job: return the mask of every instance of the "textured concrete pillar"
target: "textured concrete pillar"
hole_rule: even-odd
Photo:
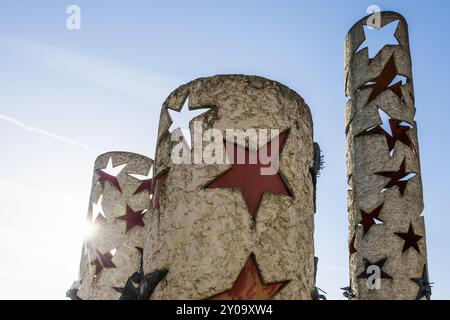
[[[124,152],[110,152],[99,156],[95,163],[88,214],[88,222],[94,228],[93,232],[84,244],[80,268],[80,277],[81,283],[76,294],[80,299],[118,299],[130,294],[131,288],[139,287],[140,277],[141,260],[146,220],[151,209],[150,201],[151,180],[147,177],[151,169],[153,161],[147,157],[136,154]]]
[[[168,274],[155,290],[151,299],[310,299],[314,289],[314,250],[313,243],[314,191],[313,174],[314,156],[312,120],[309,108],[296,92],[276,82],[256,76],[228,75],[197,79],[182,86],[173,91],[162,106],[154,170],[154,192],[153,201],[154,211],[148,216],[144,255],[144,272],[150,273],[167,267]],[[270,156],[280,155],[279,171],[272,175],[262,176],[259,170],[261,166],[260,159],[252,165],[192,163],[174,164],[171,158],[172,152],[179,141],[173,141],[170,128],[172,122],[168,109],[178,112],[183,108],[191,110],[205,108],[205,112],[190,121],[193,153],[191,160],[208,149],[209,142],[200,141],[200,148],[196,148],[198,130],[193,130],[197,122],[203,134],[214,127],[226,138],[226,129],[279,129],[279,146]],[[268,147],[274,141],[269,138],[267,144],[257,147],[248,142],[241,144],[236,141],[223,140],[217,137],[222,154],[245,147],[247,156],[255,155],[257,150]]]
[[[421,215],[424,208],[420,167],[420,159],[415,118],[415,110],[413,82],[407,24],[401,15],[391,12],[382,12],[380,18],[382,28],[391,23],[398,23],[395,34],[398,44],[384,46],[372,60],[368,55],[368,48],[364,47],[365,37],[364,26],[373,21],[374,17],[362,19],[353,26],[347,36],[345,46],[345,71],[346,93],[349,99],[346,107],[347,167],[350,190],[348,195],[350,264],[350,276],[351,288],[347,288],[347,295],[356,299],[422,299],[429,298],[430,292],[427,270],[427,258],[424,219]],[[370,289],[374,273],[379,270],[380,289]],[[391,119],[383,125],[380,115],[384,113]]]

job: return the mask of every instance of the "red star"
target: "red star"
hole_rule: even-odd
[[[98,181],[102,186],[104,188],[105,181],[108,181],[114,186],[121,192],[122,192],[117,177],[109,174],[105,172],[101,169],[97,169],[96,172],[99,176]]]
[[[357,137],[361,136],[374,135],[381,135],[385,136],[388,146],[390,153],[394,150],[397,140],[403,143],[407,146],[412,149],[412,151],[416,154],[415,148],[411,140],[408,135],[411,128],[409,126],[405,126],[401,125],[402,120],[394,119],[389,119],[389,125],[391,129],[392,135],[387,132],[379,125],[373,128],[366,130],[361,133],[357,135]]]
[[[413,173],[414,172],[406,172],[406,167],[405,160],[407,159],[404,159],[398,171],[392,171],[378,172],[374,174],[390,178],[390,181],[386,184],[384,188],[387,189],[396,186],[398,187],[401,195],[403,196],[405,190],[407,186],[407,184],[412,177],[406,180],[407,176]]]
[[[160,206],[159,198],[160,192],[165,183],[167,179],[167,172],[163,174],[160,177],[156,178],[154,187],[153,192],[152,204],[153,208],[159,208]]]
[[[142,180],[141,183],[133,194],[137,194],[144,191],[148,191],[151,195],[152,191],[152,179],[145,179],[147,180]]]
[[[126,214],[116,218],[118,219],[126,221],[126,232],[127,232],[135,226],[144,226],[143,218],[145,214],[145,210],[137,211],[133,211],[127,204],[126,209]]]
[[[271,300],[290,280],[282,281],[269,284],[264,284],[259,270],[256,264],[254,255],[252,254],[248,259],[245,265],[232,287],[233,288],[209,298],[208,300]]]
[[[414,233],[413,227],[411,222],[407,233],[396,233],[398,232],[394,233],[405,241],[402,251],[402,253],[406,251],[410,248],[414,248],[420,255],[420,250],[418,245],[418,241],[422,239],[424,237]]]
[[[271,164],[277,161],[280,153],[279,149],[282,149],[287,138],[286,132],[279,135],[279,141],[278,148],[271,149],[271,145],[273,140],[257,152],[252,152],[245,148],[233,143],[227,142],[225,145],[227,153],[230,158],[234,158],[231,168],[208,185],[207,188],[239,188],[241,191],[250,214],[255,215],[265,192],[271,192],[291,196],[284,183],[278,170],[274,175],[264,175],[260,173],[263,168],[269,169]],[[261,153],[270,157],[270,164],[262,164],[259,155]],[[243,150],[245,154],[245,164],[239,164],[237,160],[239,155]],[[251,156],[256,158],[256,163],[252,164],[249,160]]]
[[[363,225],[364,231],[363,235],[365,236],[372,226],[376,224],[376,220],[377,221],[383,222],[379,217],[380,214],[383,206],[383,204],[382,204],[370,213],[366,213],[365,211],[361,210],[361,220],[359,224]]]
[[[96,259],[91,263],[96,265],[95,275],[98,275],[103,269],[104,268],[116,268],[116,267],[112,261],[113,256],[112,252],[107,252],[103,255],[97,248],[96,253]]]
[[[379,95],[388,90],[390,90],[395,94],[404,102],[404,98],[401,87],[402,87],[402,80],[399,81],[394,84],[390,85],[397,75],[399,75],[395,62],[394,53],[388,61],[381,72],[379,76],[373,79],[365,84],[359,89],[365,89],[372,88],[372,90],[367,101],[366,106],[371,102],[376,99]]]

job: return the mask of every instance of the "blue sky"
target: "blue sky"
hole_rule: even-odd
[[[450,30],[447,24],[450,7],[449,1],[253,1],[17,1],[2,0],[0,12],[0,239],[0,298],[23,298],[64,299],[66,290],[77,275],[82,239],[82,229],[88,202],[94,160],[100,151],[125,150],[153,156],[161,104],[170,91],[194,78],[222,73],[258,74],[286,84],[301,94],[312,109],[316,139],[324,151],[326,164],[318,183],[318,211],[316,217],[315,248],[319,258],[318,286],[327,291],[330,299],[342,299],[340,288],[348,284],[347,227],[344,117],[345,98],[343,85],[344,38],[349,28],[364,15],[369,5],[376,4],[384,10],[398,11],[408,19],[410,33],[424,192],[430,278],[434,283],[433,299],[450,299],[450,280],[446,273],[450,257],[448,246],[450,174],[445,165],[450,157],[449,147],[450,129],[445,120],[450,118],[448,82],[449,78]],[[80,5],[82,15],[82,30],[70,31],[66,28],[66,7],[71,4]]]

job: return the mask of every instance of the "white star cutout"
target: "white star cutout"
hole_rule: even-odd
[[[356,51],[357,52],[366,47],[368,47],[369,59],[371,59],[376,56],[379,51],[386,45],[399,45],[398,41],[395,37],[395,32],[397,28],[399,21],[395,20],[381,28],[377,29],[369,26],[364,25],[365,41],[360,45]]]
[[[152,167],[150,167],[150,168],[147,175],[143,175],[139,174],[128,173],[128,175],[140,181],[148,180],[152,178]]]
[[[190,150],[191,148],[191,133],[189,127],[189,122],[194,118],[206,112],[205,109],[211,109],[209,108],[205,108],[193,110],[189,110],[188,105],[188,98],[187,98],[181,110],[178,112],[174,110],[168,109],[170,116],[173,121],[169,129],[169,132],[172,133],[177,129],[181,130],[185,141]]]
[[[100,195],[98,201],[92,204],[92,222],[94,222],[100,214],[103,218],[107,218],[105,216],[104,210],[103,212],[102,201],[103,195]]]
[[[127,165],[126,163],[124,164],[118,165],[114,167],[112,163],[112,157],[110,157],[107,164],[107,167],[100,170],[112,176],[117,177],[120,173]]]

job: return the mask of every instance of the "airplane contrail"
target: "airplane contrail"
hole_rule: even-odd
[[[96,152],[100,153],[103,151],[98,149],[89,146],[89,145],[81,143],[71,139],[55,134],[46,131],[26,124],[19,120],[9,116],[0,113],[0,120],[2,120],[12,124],[25,130],[43,135],[63,142],[74,146],[83,148],[87,150]]]

